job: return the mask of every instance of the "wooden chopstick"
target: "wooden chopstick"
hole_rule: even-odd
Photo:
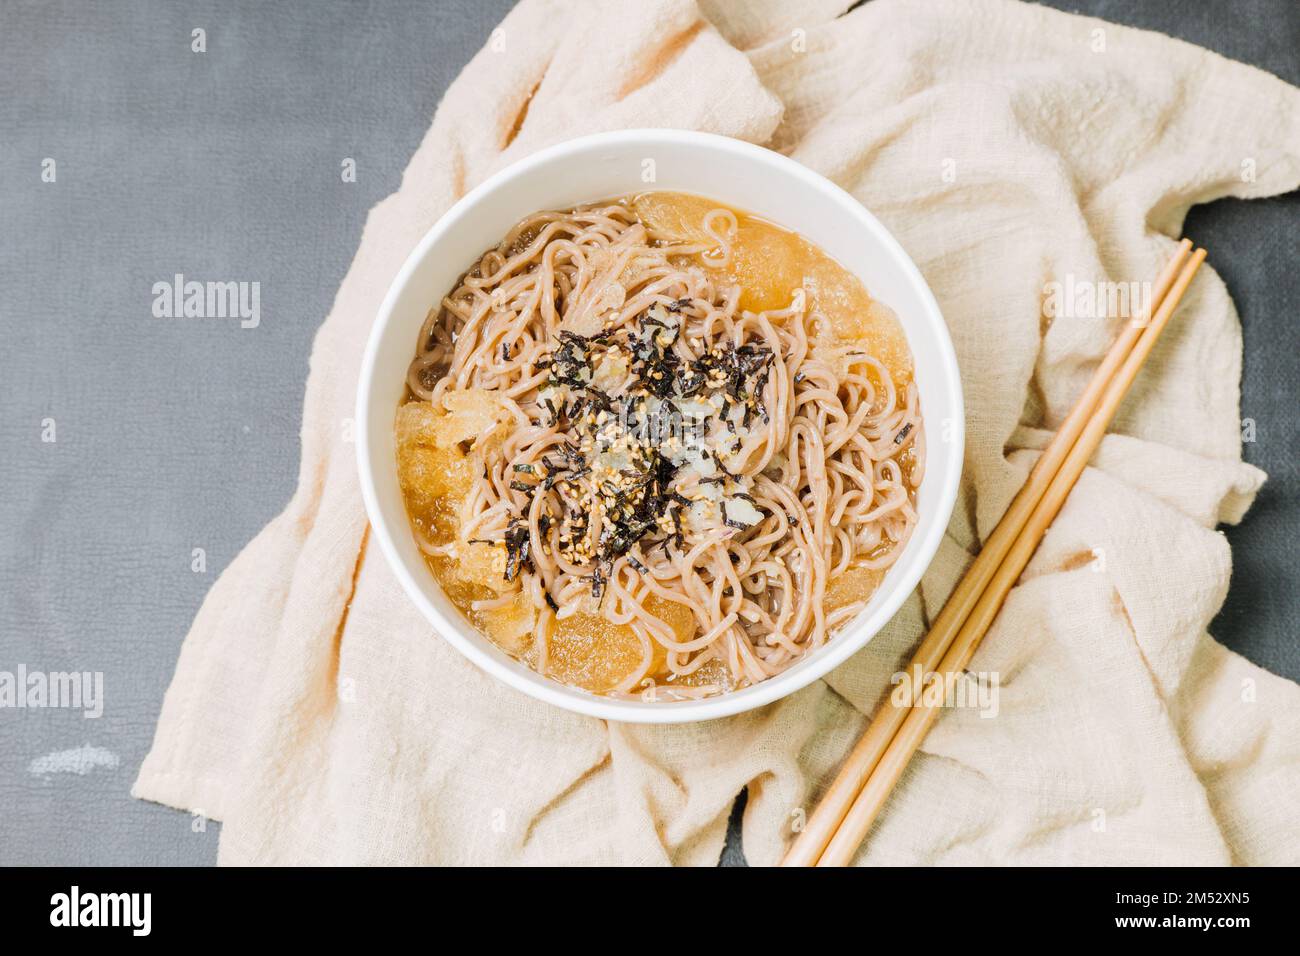
[[[1198,248],[1183,268],[1161,305],[1102,394],[1099,403],[1020,533],[938,667],[940,675],[957,674],[964,670],[1013,587],[1095,451],[1125,395],[1205,257],[1206,251]],[[841,866],[849,863],[941,708],[922,703],[911,706],[900,728],[871,773],[816,865]]]
[[[1153,308],[1159,318],[1192,244],[1184,239],[1155,283],[1149,308],[1124,327],[1076,404],[1035,465],[1022,488],[941,611],[907,669],[913,673],[918,666],[927,675],[936,671],[1033,513],[1093,415],[1118,370],[1132,352],[1135,344],[1154,321],[1148,321]],[[783,866],[808,866],[816,864],[826,850],[869,777],[907,717],[911,708],[895,705],[887,698],[784,858]],[[1174,300],[1165,314],[1165,322],[1176,304]],[[847,832],[840,845],[850,837]]]

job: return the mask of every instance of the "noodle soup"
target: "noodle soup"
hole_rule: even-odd
[[[482,256],[428,317],[420,332],[396,426],[399,479],[414,537],[447,597],[493,642],[549,678],[599,694],[673,700],[712,695],[755,684],[792,666],[862,609],[916,526],[915,495],[924,468],[924,435],[907,341],[891,310],[871,298],[858,279],[806,240],[769,222],[697,196],[656,192],[527,217]]]

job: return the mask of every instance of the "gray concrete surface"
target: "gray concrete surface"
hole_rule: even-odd
[[[0,580],[0,670],[102,671],[106,706],[97,720],[68,709],[0,709],[0,864],[211,864],[219,827],[128,797],[188,625],[215,576],[290,496],[296,474],[300,409],[310,341],[354,252],[367,209],[394,189],[446,86],[510,6],[509,0],[370,3],[150,2],[99,4],[0,1]],[[1243,526],[1229,531],[1238,571],[1214,632],[1230,646],[1276,672],[1300,678],[1294,558],[1300,533],[1295,312],[1300,300],[1297,197],[1253,203],[1224,202],[1193,212],[1186,231],[1209,247],[1243,314],[1247,350],[1242,414],[1256,419],[1259,437],[1246,454],[1273,478]],[[1300,5],[1284,0],[1236,4],[1095,1],[1060,6],[1169,32],[1300,82]],[[167,323],[152,318],[153,284],[178,274],[261,283],[260,326],[242,331],[235,322]],[[356,159],[357,182],[341,182],[340,162]],[[206,29],[207,53],[191,52],[193,29]],[[54,159],[56,182],[42,182],[44,160]],[[734,832],[725,862],[742,862]]]

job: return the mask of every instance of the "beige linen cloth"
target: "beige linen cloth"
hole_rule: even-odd
[[[880,698],[1117,331],[1114,320],[1042,316],[1047,282],[1152,279],[1171,251],[1191,203],[1289,192],[1300,183],[1300,92],[1269,75],[1165,37],[1004,0],[844,3],[523,0],[451,87],[397,192],[372,210],[356,257],[314,346],[305,403],[300,484],[290,504],[220,576],[188,634],[135,795],[223,820],[219,861],[231,864],[423,863],[714,864],[735,796],[750,788],[742,835],[750,862],[773,864]],[[940,302],[959,354],[967,397],[968,437],[963,488],[943,547],[919,590],[870,646],[823,681],[760,711],[708,724],[662,728],[608,724],[542,705],[489,679],[442,641],[408,602],[368,535],[348,432],[361,352],[381,298],[407,253],[453,201],[485,176],[541,146],[589,132],[640,125],[709,130],[777,148],[842,185],[884,221],[920,266]],[[1268,864],[1300,861],[1300,689],[1222,648],[1205,630],[1228,589],[1231,554],[1216,524],[1239,520],[1265,476],[1241,461],[1239,322],[1223,282],[1205,268],[970,669],[1001,676],[997,716],[954,707],[936,724],[858,857],[866,864]]]

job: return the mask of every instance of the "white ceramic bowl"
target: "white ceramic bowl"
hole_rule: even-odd
[[[441,636],[484,670],[523,693],[570,710],[604,719],[650,723],[675,723],[723,717],[769,703],[811,683],[860,650],[892,616],[915,587],[938,547],[955,501],[963,458],[963,405],[957,360],[937,303],[916,266],[886,229],[850,195],[811,170],[774,152],[723,136],[651,128],[585,136],[541,151],[496,174],[462,198],[430,230],[406,260],[382,304],[363,359],[357,408],[359,469],[364,500],[375,537],[407,593]],[[918,497],[919,523],[904,551],[862,613],[827,644],[796,665],[757,686],[704,700],[656,703],[601,697],[545,678],[501,651],[466,621],[441,590],[422,559],[409,528],[396,473],[394,425],[418,331],[428,311],[478,257],[524,215],[653,189],[696,193],[758,215],[803,235],[861,278],[870,294],[896,311],[911,348],[927,437],[927,463]]]

